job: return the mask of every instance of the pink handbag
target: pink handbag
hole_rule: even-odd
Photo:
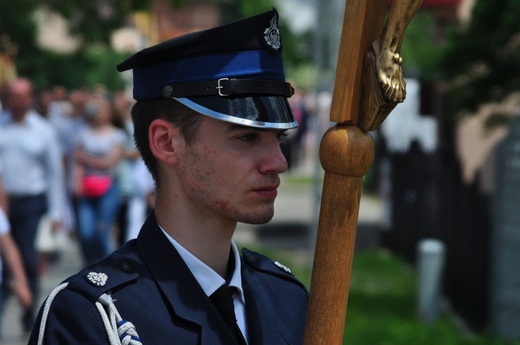
[[[113,182],[111,176],[107,175],[91,175],[89,176],[84,176],[82,179],[83,195],[89,197],[99,197],[105,194],[111,187]]]

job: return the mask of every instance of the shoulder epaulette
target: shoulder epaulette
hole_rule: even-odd
[[[273,274],[279,276],[287,277],[296,280],[293,273],[291,269],[286,266],[278,261],[271,260],[271,259],[259,253],[243,248],[242,253],[244,260],[250,265],[256,269],[264,272]]]
[[[136,262],[126,256],[114,254],[88,267],[54,289],[46,300],[39,327],[38,338],[38,344],[43,344],[45,333],[47,318],[53,301],[61,291],[66,289],[80,294],[92,302],[100,314],[110,345],[118,345],[122,344],[137,345],[143,345],[133,324],[126,320],[122,319],[115,305],[111,295],[111,291],[119,286],[136,279],[139,275],[136,266]]]
[[[137,268],[137,263],[133,260],[125,256],[114,254],[88,267],[77,274],[70,279],[67,289],[78,292],[86,298],[94,302],[105,292],[113,290],[119,286],[125,284],[138,278],[139,274]]]

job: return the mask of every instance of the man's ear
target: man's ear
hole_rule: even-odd
[[[148,132],[149,136],[149,145],[152,152],[157,159],[169,165],[176,164],[178,161],[178,154],[180,142],[180,133],[176,126],[169,122],[163,119],[156,119],[150,124]]]

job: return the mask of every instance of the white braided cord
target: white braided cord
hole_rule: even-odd
[[[105,293],[106,294],[101,295],[96,303],[96,305],[102,317],[110,341],[110,345],[143,345],[134,326],[131,322],[122,319],[113,301],[114,301],[110,295]],[[107,315],[107,312],[104,307],[109,310]]]
[[[107,313],[102,304],[101,304],[98,299],[95,304],[98,310],[103,322],[107,335],[108,336],[110,345],[121,345],[118,335],[114,332],[111,321]]]
[[[68,281],[67,283],[63,283],[58,286],[51,292],[46,301],[42,315],[42,319],[41,319],[37,344],[42,345],[43,343],[44,336],[46,325],[47,320],[51,305],[53,300],[59,292],[66,288],[68,285]]]

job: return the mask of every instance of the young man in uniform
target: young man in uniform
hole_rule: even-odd
[[[294,90],[284,77],[277,12],[273,10],[244,20],[170,40],[139,52],[117,66],[120,71],[133,69],[135,106],[132,111],[137,146],[156,183],[156,199],[155,208],[141,229],[139,236],[106,258],[68,279],[51,293],[40,313],[29,343],[54,344],[260,344],[302,344],[308,296],[305,288],[286,266],[244,248],[240,254],[232,239],[237,222],[261,224],[272,219],[279,178],[288,166],[279,146],[286,131],[297,126],[287,102]]]

